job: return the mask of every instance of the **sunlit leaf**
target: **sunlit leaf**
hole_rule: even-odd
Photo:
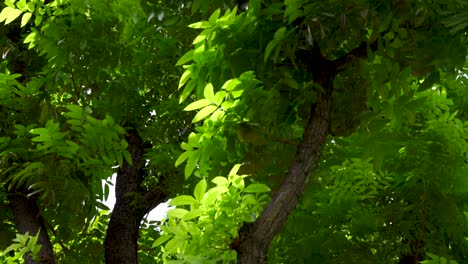
[[[207,185],[207,183],[205,179],[203,179],[199,182],[198,182],[194,190],[194,194],[195,198],[197,201],[201,201],[206,191]]]
[[[172,199],[169,203],[169,205],[173,206],[188,205],[196,204],[197,202],[194,197],[187,195],[181,195]]]
[[[200,110],[195,116],[192,121],[192,123],[195,123],[201,120],[202,120],[209,115],[215,111],[218,107],[213,105],[209,105]]]
[[[202,108],[211,104],[211,101],[207,99],[201,99],[199,100],[194,102],[190,104],[184,108],[184,111],[190,111]]]
[[[269,187],[264,184],[249,184],[244,190],[244,192],[249,193],[258,193],[267,192],[271,191]]]

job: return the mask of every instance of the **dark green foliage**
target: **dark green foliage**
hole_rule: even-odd
[[[467,0],[438,1],[310,0],[195,1],[71,0],[53,1],[5,0],[0,16],[0,252],[12,244],[16,230],[12,212],[8,210],[8,191],[31,197],[37,202],[53,245],[57,263],[100,263],[105,261],[103,244],[111,214],[101,201],[108,196],[109,188],[101,184],[125,165],[136,167],[143,179],[139,189],[173,197],[172,205],[176,206],[162,222],[146,222],[140,226],[139,261],[143,263],[174,261],[201,263],[225,263],[235,261],[240,228],[248,229],[268,202],[268,190],[278,190],[298,148],[313,107],[324,88],[320,86],[320,68],[333,78],[332,108],[327,143],[319,166],[311,175],[309,185],[296,209],[270,247],[267,263],[403,263],[403,259],[416,259],[432,263],[455,261],[462,263],[467,260],[468,139]],[[138,164],[133,164],[128,140],[129,132],[140,137],[144,156]],[[8,254],[0,254],[0,260],[19,258],[30,249],[16,241]],[[151,207],[140,193],[133,193],[131,206]]]

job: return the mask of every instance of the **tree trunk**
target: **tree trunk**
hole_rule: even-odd
[[[128,143],[128,149],[132,158],[132,166],[125,161],[122,167],[118,170],[115,189],[116,197],[116,202],[112,212],[105,240],[105,262],[109,264],[115,264],[122,263],[129,264],[138,263],[137,256],[137,244],[140,224],[145,214],[151,210],[158,204],[163,202],[168,198],[165,193],[152,190],[146,191],[141,187],[144,177],[144,171],[145,159],[143,158],[145,145],[135,129],[129,131],[126,139]]]
[[[40,232],[37,243],[41,245],[41,249],[39,254],[40,262],[34,261],[32,257],[28,254],[25,255],[25,264],[46,263],[51,264],[55,263],[52,246],[44,224],[44,222],[37,205],[37,200],[33,197],[27,197],[27,191],[23,188],[9,191],[8,196],[9,202],[9,206],[13,213],[16,225],[19,233],[24,234],[27,232],[32,236],[36,235],[39,230]]]
[[[316,102],[311,111],[308,124],[305,129],[302,141],[299,146],[292,164],[289,169],[281,186],[274,194],[271,201],[267,206],[260,217],[254,222],[250,228],[246,228],[239,232],[239,236],[240,242],[236,250],[238,254],[238,263],[245,264],[256,264],[263,263],[272,240],[287,220],[288,216],[295,207],[305,188],[312,170],[316,167],[319,162],[329,129],[329,117],[331,109],[331,96],[333,85],[333,80],[336,74],[336,67],[334,63],[327,60],[321,55],[320,50],[317,49],[312,52],[311,70],[314,77],[314,81],[322,87],[323,91],[318,94]]]

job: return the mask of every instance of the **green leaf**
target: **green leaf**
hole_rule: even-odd
[[[42,21],[43,16],[41,15],[36,15],[35,18],[35,25],[36,27],[40,25]]]
[[[28,12],[29,13],[24,13],[22,17],[21,23],[21,27],[24,27],[29,21],[32,15],[32,14]]]
[[[26,9],[26,0],[21,0],[16,2],[16,7],[21,10],[24,11],[23,9]]]
[[[2,253],[4,255],[8,254],[10,251],[14,251],[20,248],[22,246],[19,244],[15,243],[13,244],[12,244],[5,249]]]
[[[192,72],[192,68],[188,68],[182,75],[180,80],[179,83],[178,88],[181,88],[191,77]]]
[[[232,185],[241,190],[245,190],[244,189],[245,184],[242,176],[236,175],[231,175],[233,176],[229,176],[230,180],[232,184]]]
[[[206,198],[205,202],[207,205],[211,205],[212,203],[216,201],[220,194],[222,194],[228,192],[229,190],[227,187],[223,186],[216,186],[218,187],[211,188],[206,194]]]
[[[80,119],[80,121],[83,117],[83,110],[81,106],[75,105],[66,105],[66,108],[71,111],[69,112],[67,112],[66,115],[75,119]]]
[[[265,50],[264,60],[265,64],[268,59],[270,55],[274,48],[278,45],[279,41],[276,39],[274,39],[270,41],[267,46]]]
[[[171,218],[181,218],[187,214],[188,212],[187,210],[179,208],[175,208],[167,211],[167,216]]]
[[[215,25],[217,20],[219,17],[220,13],[220,9],[218,7],[218,9],[214,11],[212,15],[210,16],[209,21],[209,22],[211,25]]]
[[[172,199],[169,203],[169,205],[173,206],[188,205],[196,204],[197,202],[194,197],[187,195],[181,195]]]
[[[187,99],[188,97],[192,92],[196,86],[197,82],[192,79],[193,80],[188,81],[188,82],[180,96],[179,103],[181,103]]]
[[[128,148],[128,144],[126,140],[124,139],[122,139],[120,143],[120,149],[124,150]]]
[[[274,35],[274,39],[281,40],[285,35],[286,31],[286,27],[282,27],[276,31]]]
[[[202,120],[209,115],[215,111],[218,107],[219,106],[209,105],[200,110],[195,116],[192,121],[192,123],[195,123],[201,120]]]
[[[168,235],[162,235],[164,236],[160,236],[152,245],[153,248],[156,247],[160,246],[162,244],[168,240],[172,238],[172,236]]]
[[[228,175],[231,176],[237,175],[238,170],[239,170],[242,165],[243,164],[236,164],[236,166],[235,164],[231,170]]]
[[[5,7],[0,14],[0,22],[1,22],[5,21],[5,24],[9,24],[10,23],[19,16],[22,14],[21,10],[9,7]]]
[[[196,151],[191,151],[184,171],[185,179],[188,179],[191,175],[196,167],[200,157],[200,151],[198,150],[194,150]]]
[[[201,135],[193,132],[189,134],[188,140],[188,144],[194,148],[199,148],[200,146],[200,141]]]
[[[188,62],[193,59],[194,50],[191,50],[187,52],[177,61],[176,66],[182,65]]]
[[[214,183],[219,186],[225,186],[229,185],[229,182],[227,178],[220,176],[216,177],[211,181]]]
[[[33,2],[30,2],[26,4],[26,7],[28,11],[32,13],[33,12],[35,11],[35,6]]]
[[[225,111],[221,110],[222,109],[218,109],[211,115],[210,120],[211,120],[215,122],[216,122],[222,119],[225,115]]]
[[[243,83],[240,80],[236,79],[231,79],[227,81],[223,84],[223,85],[221,89],[223,89],[227,91],[230,91],[234,89],[239,85]]]
[[[200,29],[209,28],[213,26],[207,21],[201,21],[199,22],[193,23],[189,25],[188,26],[188,27],[196,29]]]
[[[176,167],[180,165],[182,163],[192,154],[191,151],[185,151],[187,152],[183,152],[177,159],[175,163],[175,165]]]
[[[202,200],[204,195],[206,191],[207,185],[207,183],[205,179],[203,179],[199,182],[198,182],[194,190],[194,194],[195,198],[199,203]]]
[[[190,211],[182,217],[182,220],[187,221],[193,219],[202,215],[203,211],[199,209],[195,209]]]
[[[193,150],[193,147],[188,144],[189,143],[183,142],[181,144],[181,148],[186,151],[188,151]]]
[[[210,101],[210,102],[214,102],[215,101],[214,90],[213,85],[210,83],[209,83],[205,86],[204,91],[204,97]]]
[[[226,94],[226,91],[219,91],[215,94],[214,99],[214,101],[217,106],[220,106],[223,102],[225,98]]]
[[[36,40],[37,32],[32,32],[25,38],[26,39],[22,42],[26,44],[26,43],[30,43],[28,47],[30,49],[34,47],[35,46],[34,42],[35,38]]]
[[[203,99],[196,101],[190,104],[183,109],[185,111],[190,111],[202,108],[211,104],[211,101],[207,99]]]
[[[208,38],[213,30],[213,28],[207,28],[209,29],[205,29],[198,35],[196,37],[193,41],[192,44],[194,44],[194,45]]]
[[[249,193],[260,193],[267,192],[271,191],[269,187],[267,185],[263,184],[249,184],[244,190],[244,192]]]

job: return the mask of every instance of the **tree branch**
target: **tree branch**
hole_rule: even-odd
[[[310,117],[304,133],[303,139],[299,146],[292,164],[289,169],[281,186],[274,194],[271,201],[267,206],[261,215],[253,224],[250,228],[246,228],[239,232],[239,236],[240,242],[236,250],[238,254],[238,263],[247,264],[254,264],[263,263],[270,244],[274,237],[287,220],[289,215],[295,207],[305,188],[312,170],[318,165],[328,132],[329,124],[329,117],[331,109],[331,96],[333,85],[333,80],[336,74],[336,64],[325,59],[317,48],[311,52],[312,58],[310,66],[315,82],[322,86],[323,90],[318,96],[316,103],[312,107]]]

